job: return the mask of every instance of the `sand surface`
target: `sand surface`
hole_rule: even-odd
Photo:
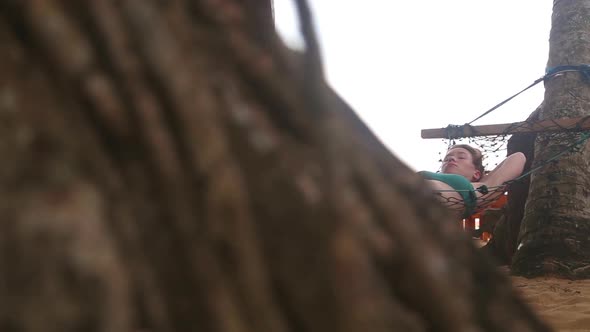
[[[551,278],[545,277],[530,279],[520,277],[512,276],[513,285],[523,296],[526,301],[533,307],[540,317],[544,320],[557,331],[563,332],[568,331],[590,331],[590,280],[579,280],[573,281],[565,279]]]

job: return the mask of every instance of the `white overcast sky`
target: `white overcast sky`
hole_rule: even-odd
[[[396,156],[414,170],[437,170],[440,151],[444,153],[446,146],[441,140],[425,140],[420,137],[420,129],[445,127],[449,124],[463,124],[472,120],[496,104],[522,89],[543,75],[547,63],[552,0],[447,0],[396,1],[392,0],[310,0],[321,45],[328,81],[355,110]],[[523,121],[543,101],[544,87],[540,84],[478,121],[476,125]],[[294,47],[301,44],[292,0],[274,0],[275,17],[277,28],[285,40]]]

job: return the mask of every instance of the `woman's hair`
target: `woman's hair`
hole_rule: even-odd
[[[483,164],[483,156],[482,152],[478,149],[466,144],[457,144],[452,146],[448,149],[449,151],[456,148],[462,148],[466,150],[471,154],[475,168],[480,171],[481,174],[480,179],[485,174],[485,170]]]

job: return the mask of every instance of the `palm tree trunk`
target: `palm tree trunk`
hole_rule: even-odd
[[[531,276],[546,274],[554,274],[577,278],[590,278],[590,171],[590,147],[586,142],[580,151],[570,153],[532,174],[530,191],[526,206],[525,216],[521,226],[518,250],[514,258],[513,273]],[[590,64],[590,0],[563,0],[554,2],[548,67],[564,65]],[[541,119],[590,115],[590,84],[578,72],[564,74],[546,81],[545,104],[540,115]],[[539,135],[535,144],[535,163],[542,162],[550,156],[563,150],[573,140]]]
[[[5,331],[165,331],[427,331],[547,331],[511,288],[509,279],[478,252],[444,209],[424,188],[424,182],[390,153],[322,79],[319,59],[290,52],[267,29],[272,26],[240,1],[151,1],[7,1],[0,3],[0,227],[0,330]]]

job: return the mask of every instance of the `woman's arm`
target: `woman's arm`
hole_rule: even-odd
[[[517,152],[510,155],[504,160],[493,170],[489,173],[484,176],[479,182],[489,187],[494,187],[499,186],[508,181],[512,180],[516,178],[522,173],[526,160],[526,158],[524,154],[520,152]]]
[[[476,192],[478,198],[477,203],[477,208],[480,209],[485,208],[499,198],[504,193],[505,189],[504,183],[518,177],[523,171],[526,160],[526,158],[523,153],[517,152],[509,156],[503,161],[492,171],[482,178],[481,182],[473,183],[474,188],[478,188],[484,185],[490,190],[488,193]]]

